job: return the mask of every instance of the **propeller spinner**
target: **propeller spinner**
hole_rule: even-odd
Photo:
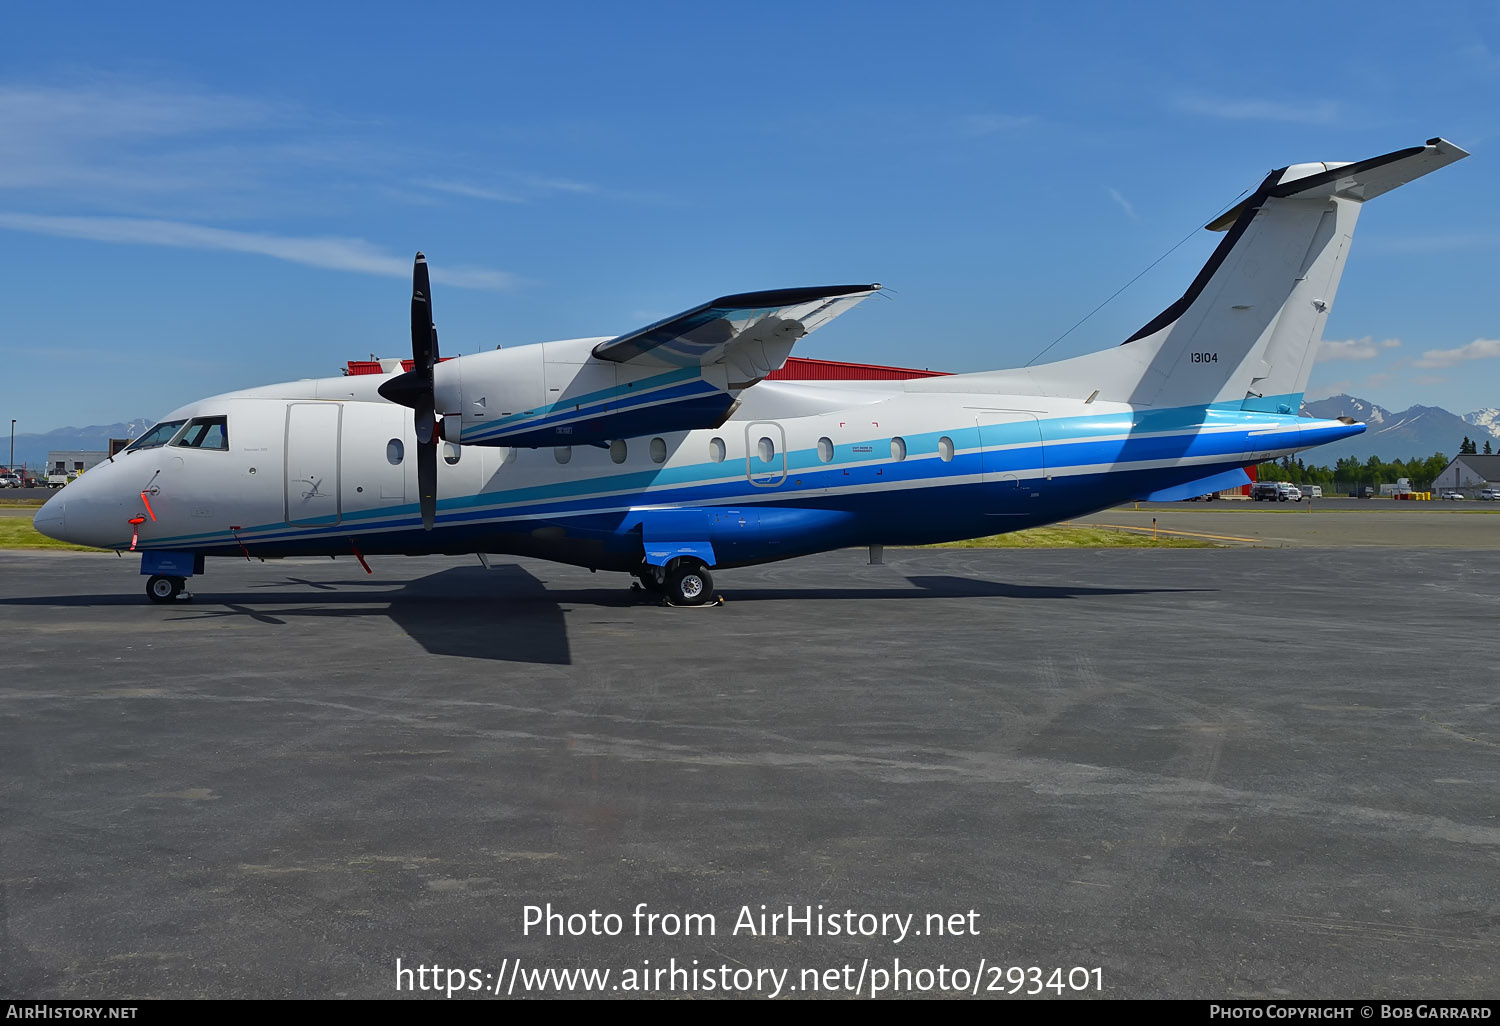
[[[420,510],[424,529],[431,530],[435,521],[437,462],[437,424],[433,369],[439,360],[437,334],[431,308],[429,274],[425,256],[419,252],[415,256],[411,313],[413,369],[382,384],[377,391],[388,401],[413,409],[417,444],[416,451]]]

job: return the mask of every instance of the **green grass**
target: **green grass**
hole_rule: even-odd
[[[1059,526],[1042,527],[976,539],[944,543],[924,547],[937,548],[1189,548],[1219,547],[1210,542],[1194,539],[1176,538],[1163,535],[1154,540],[1150,534],[1082,526]]]
[[[30,520],[23,517],[0,517],[0,549],[60,549],[90,551],[103,551],[87,547],[58,541],[41,534],[34,529]]]

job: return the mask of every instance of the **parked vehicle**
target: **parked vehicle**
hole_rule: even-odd
[[[1451,490],[1441,494],[1440,498],[1446,500],[1452,500],[1459,501],[1467,499],[1465,495],[1458,491]]]
[[[1491,501],[1500,500],[1500,489],[1493,489],[1487,488],[1482,490],[1477,494],[1477,499]]]
[[[19,488],[24,487],[18,474],[11,472],[0,473],[0,488]]]
[[[1304,498],[1311,499],[1318,499],[1323,498],[1323,492],[1320,485],[1303,485],[1298,486]]]
[[[1299,488],[1286,482],[1273,481],[1257,482],[1252,488],[1251,498],[1256,501],[1266,500],[1271,501],[1301,501],[1302,493]]]

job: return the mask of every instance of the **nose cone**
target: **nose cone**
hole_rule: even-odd
[[[39,533],[59,541],[67,541],[65,534],[65,510],[66,506],[64,494],[60,492],[47,500],[33,519],[33,526]]]

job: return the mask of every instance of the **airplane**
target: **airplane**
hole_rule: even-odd
[[[509,554],[634,575],[640,587],[676,606],[715,601],[714,572],[840,548],[923,544],[993,535],[1070,519],[1132,500],[1175,500],[1248,483],[1247,467],[1361,433],[1363,423],[1299,417],[1301,401],[1364,202],[1469,155],[1451,142],[1437,139],[1354,163],[1299,163],[1271,171],[1251,194],[1205,227],[1226,234],[1182,296],[1118,346],[1044,365],[904,380],[822,382],[771,380],[801,338],[880,290],[877,284],[779,289],[726,296],[626,334],[546,342],[440,359],[424,255],[414,263],[411,370],[271,384],[203,399],[175,410],[117,455],[52,496],[33,519],[39,532],[59,540],[140,555],[148,598],[164,604],[189,598],[186,581],[204,572],[205,557],[355,556],[367,571],[373,554]]]

